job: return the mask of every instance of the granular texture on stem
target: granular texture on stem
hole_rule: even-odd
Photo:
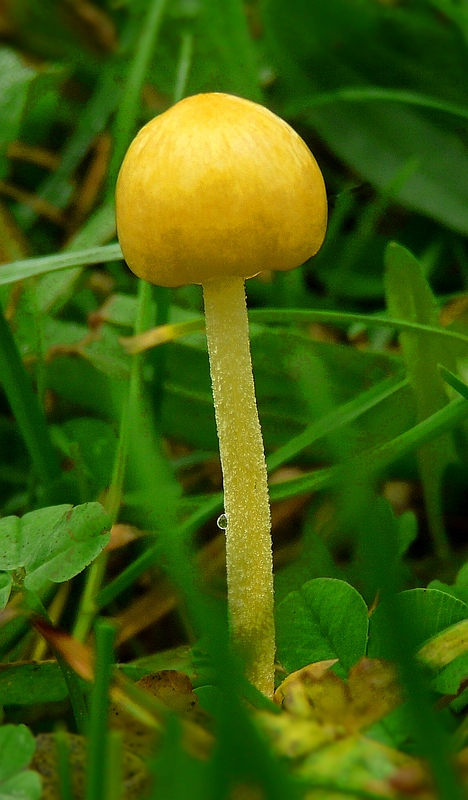
[[[228,597],[230,620],[234,644],[245,661],[247,678],[267,696],[272,696],[275,647],[273,607],[273,583],[270,512],[263,442],[256,403],[251,360],[244,282],[242,278],[230,278],[205,284],[204,291],[206,325],[215,410],[223,475],[225,511],[227,519],[226,537]]]

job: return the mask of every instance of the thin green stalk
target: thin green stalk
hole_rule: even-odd
[[[101,552],[99,555],[87,570],[85,586],[80,601],[79,609],[76,621],[73,630],[73,637],[81,642],[85,641],[92,626],[92,624],[97,612],[97,608],[95,602],[95,598],[102,584],[107,566],[107,553]]]
[[[90,702],[90,713],[87,742],[87,756],[85,800],[102,800],[106,795],[107,772],[106,765],[108,746],[108,725],[109,691],[112,675],[114,658],[113,653],[113,647],[115,635],[115,627],[105,620],[99,620],[95,626],[96,646],[95,677]]]
[[[353,195],[352,186],[350,186],[337,195],[335,204],[329,220],[325,240],[316,258],[321,263],[327,263],[329,251],[334,249],[337,238],[343,226],[355,204],[355,199]]]
[[[34,338],[33,342],[35,361],[35,378],[36,392],[41,410],[44,410],[44,405],[46,386],[45,351],[43,323],[43,316],[40,312],[37,293],[37,283],[35,279],[25,282],[24,289],[25,299],[30,309],[34,323]]]
[[[397,331],[411,331],[431,334],[434,337],[448,338],[461,342],[468,343],[468,336],[446,328],[437,328],[433,326],[403,320],[384,314],[361,314],[348,312],[308,309],[257,309],[249,312],[249,320],[253,322],[266,324],[270,323],[289,324],[309,324],[313,322],[321,322],[347,326],[355,324],[366,325],[373,327],[386,327],[393,328]]]
[[[296,100],[287,105],[283,112],[286,117],[295,116],[312,108],[344,101],[349,102],[393,102],[421,107],[443,112],[464,119],[468,119],[468,108],[420,93],[396,89],[388,89],[380,87],[346,87],[327,92],[311,95],[303,100]]]
[[[127,148],[134,134],[137,125],[140,108],[140,99],[142,88],[147,77],[148,70],[155,53],[159,31],[168,0],[153,0],[149,4],[147,13],[142,22],[139,38],[135,49],[135,53],[129,65],[127,80],[124,89],[117,113],[114,126],[114,148],[109,169],[108,180],[109,193],[113,193],[117,174]]]
[[[137,354],[132,357],[128,392],[124,402],[120,425],[119,442],[114,463],[112,478],[105,505],[113,524],[117,519],[121,502],[128,455],[129,437],[131,426],[131,417],[136,400],[140,393],[143,379],[142,369],[144,354]],[[88,569],[87,577],[73,634],[80,641],[84,641],[88,634],[97,611],[96,598],[101,588],[107,564],[107,553],[103,551]],[[138,288],[138,304],[134,331],[135,335],[143,332],[148,327],[151,303],[151,286],[143,281],[139,281]]]
[[[457,398],[441,409],[403,433],[384,443],[362,453],[359,458],[366,461],[374,475],[379,473],[395,460],[404,456],[437,437],[451,431],[468,416],[468,402],[462,398]]]
[[[64,729],[59,728],[55,731],[54,738],[57,756],[57,765],[59,788],[59,792],[60,800],[73,800],[74,796],[72,784],[70,757],[70,749],[68,735]]]
[[[159,558],[161,550],[159,540],[150,547],[139,556],[131,562],[129,566],[119,574],[119,576],[105,586],[97,595],[95,599],[96,610],[100,610],[106,607],[117,597],[134,583],[143,572],[155,565]]]
[[[122,252],[119,244],[115,243],[109,245],[77,250],[69,250],[61,253],[26,259],[22,259],[3,265],[0,274],[0,286],[11,284],[29,277],[38,276],[79,266],[89,266],[98,263],[106,263],[117,260],[122,259]]]
[[[424,504],[429,529],[434,545],[435,552],[440,560],[447,562],[451,556],[451,549],[445,526],[442,496],[442,488],[443,470],[440,466],[440,449],[438,440],[427,444],[417,452],[418,467],[424,499]]]
[[[144,353],[134,355],[131,362],[129,386],[122,414],[119,436],[119,444],[116,455],[111,483],[106,504],[108,512],[113,522],[116,521],[121,503],[124,479],[128,455],[129,437],[133,408],[140,395],[143,382],[143,373]],[[134,327],[134,335],[138,335],[144,332],[149,326],[151,318],[151,285],[144,281],[138,281],[138,288],[136,316]]]
[[[164,383],[167,348],[159,347],[153,349],[151,356],[151,361],[154,368],[153,389],[153,400],[154,416],[159,426],[162,404],[164,392]],[[153,289],[155,296],[157,310],[155,323],[156,327],[168,324],[172,292],[172,290],[165,287],[154,286]]]
[[[13,336],[2,312],[0,312],[0,378],[9,403],[39,478],[46,486],[61,476],[58,460],[50,438],[48,427],[37,397],[33,390],[29,376],[26,371],[23,364]]]
[[[290,440],[267,458],[267,464],[269,472],[276,469],[294,458],[306,448],[311,446],[317,440],[332,433],[353,422],[368,411],[395,394],[408,385],[407,379],[402,380],[392,377],[382,380],[370,389],[363,392],[348,402],[337,407],[310,424],[305,430]]]
[[[78,676],[71,668],[63,657],[57,652],[55,652],[56,659],[67,687],[71,704],[73,711],[77,728],[80,734],[85,734],[88,722],[88,715],[85,697]],[[55,627],[37,593],[29,590],[24,590],[26,606],[46,620],[51,627]]]
[[[123,748],[122,735],[120,731],[110,730],[108,734],[107,773],[107,786],[105,800],[120,800],[123,796],[124,788],[122,771],[124,755]]]
[[[174,105],[184,97],[189,74],[192,63],[193,53],[193,34],[187,30],[182,33],[182,40],[173,95],[173,99]]]

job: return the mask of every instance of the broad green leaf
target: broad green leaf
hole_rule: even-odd
[[[434,296],[417,260],[409,251],[394,242],[387,246],[385,257],[385,280],[387,307],[391,316],[438,327],[438,316]],[[399,336],[404,360],[415,401],[418,421],[422,421],[447,405],[448,399],[438,365],[442,363],[451,364],[455,359],[455,345],[442,347],[441,341],[421,333],[402,331]],[[442,556],[449,551],[445,532],[441,499],[442,478],[448,464],[457,460],[450,434],[424,445],[417,453],[419,469],[422,482],[429,528],[437,552]]]
[[[278,0],[266,2],[266,38],[277,74],[276,97],[279,104],[313,127],[335,153],[357,172],[384,193],[397,175],[413,159],[418,159],[418,168],[398,193],[398,201],[463,233],[468,232],[468,189],[464,177],[468,168],[468,150],[466,144],[466,123],[449,114],[442,116],[404,104],[401,97],[389,102],[378,97],[379,90],[402,89],[426,95],[436,100],[454,102],[464,108],[468,106],[466,86],[459,76],[466,73],[466,46],[454,24],[445,24],[427,2],[405,4],[332,0],[326,3],[312,3],[307,0],[292,0],[287,5]],[[375,101],[340,100],[339,90],[373,90]],[[335,101],[319,107],[323,95],[331,95],[338,89]]]
[[[338,103],[326,107],[318,108],[304,114],[309,122],[327,142],[334,152],[366,179],[384,193],[399,174],[411,160],[417,159],[418,168],[398,193],[396,200],[409,209],[422,213],[463,234],[468,234],[468,190],[462,176],[468,168],[468,151],[464,142],[453,133],[425,118],[422,113],[395,103]]]
[[[447,584],[437,579],[431,581],[428,585],[427,589],[436,589],[440,591],[444,592],[460,600],[468,605],[468,586],[465,586],[456,584],[453,586]]]
[[[66,698],[68,691],[58,664],[54,662],[29,662],[18,664],[4,664],[0,670],[0,705],[26,705],[36,703],[57,702]]]
[[[34,772],[30,771],[24,772],[33,757],[35,746],[35,740],[28,728],[22,724],[17,726],[8,724],[0,728],[0,800],[6,800],[10,798],[21,798],[21,800],[39,800],[41,793],[41,784],[39,776]]]
[[[50,62],[46,65],[44,61],[30,86],[19,133],[19,140],[27,142],[34,146],[39,146],[53,136],[53,129],[62,104],[62,87],[70,74],[69,65]],[[22,204],[18,204],[15,208],[15,216],[18,212],[18,221],[20,221],[22,208]],[[62,192],[68,189],[62,186]]]
[[[110,519],[100,503],[87,503],[66,509],[53,527],[41,525],[40,529],[42,536],[34,553],[34,544],[26,565],[27,574],[25,580],[25,585],[28,589],[37,590],[47,581],[62,582],[73,577],[84,569],[99,554],[109,541]],[[25,539],[34,540],[40,535],[35,521],[31,519],[23,533]],[[28,517],[40,512],[32,512]]]
[[[440,327],[435,299],[418,261],[408,250],[394,242],[388,245],[385,256],[385,281],[387,306],[390,317],[433,327]],[[399,333],[404,359],[417,404],[418,418],[422,420],[447,404],[448,400],[438,368],[439,363],[449,364],[454,361],[455,346],[422,332],[411,332],[407,330]]]
[[[339,658],[339,671],[345,674],[365,653],[367,641],[368,624],[367,607],[361,595],[350,585],[340,580],[332,578],[317,578],[308,582],[298,591],[292,592],[279,605],[276,613],[278,658],[289,672],[295,671],[311,663],[321,660]]]
[[[16,775],[0,786],[0,800],[17,800],[18,797],[22,800],[40,800],[42,793],[42,788],[40,776],[33,770],[27,770]]]
[[[188,94],[196,91],[221,90],[244,96],[257,101],[262,99],[258,84],[258,70],[254,45],[248,28],[245,6],[238,0],[226,0],[221,4],[216,0],[205,0],[200,5],[200,13],[194,25],[195,50],[193,60],[193,66],[187,88]]]
[[[8,601],[13,583],[11,575],[4,573],[0,573],[0,609],[3,609],[6,605]]]
[[[47,365],[47,383],[49,388],[57,392],[58,396],[64,400],[76,403],[80,410],[114,423],[118,421],[126,385],[125,381],[118,381],[99,371],[86,359],[67,356],[60,356],[50,361]]]
[[[414,645],[417,649],[425,642],[452,625],[468,618],[468,606],[460,600],[444,592],[434,589],[418,589],[403,591],[399,596],[399,613],[409,616],[415,637]],[[386,614],[379,605],[370,618],[368,653],[369,657],[387,658],[392,656],[387,642],[386,623]]]
[[[435,691],[441,694],[456,695],[460,688],[461,683],[465,681],[468,673],[468,652],[465,653],[456,658],[441,670],[431,681],[431,688]],[[465,698],[465,706],[468,702],[468,698]]]
[[[49,581],[60,582],[70,579],[83,570],[101,551],[109,540],[110,519],[100,503],[87,503],[76,507],[69,505],[53,506],[28,513],[21,518],[13,516],[0,520],[0,569],[8,572],[22,568],[25,572],[24,585],[31,590],[37,590]]]
[[[43,661],[41,662],[20,662],[2,665],[0,669],[0,705],[4,706],[15,705],[25,705],[37,703],[48,703],[61,701],[67,696],[68,690],[60,668],[56,661]],[[128,664],[119,664],[115,665],[123,674],[136,681],[145,676],[163,670],[181,670],[193,677],[199,674],[193,668],[191,652],[188,648],[183,647],[172,651],[162,652],[147,656]]]

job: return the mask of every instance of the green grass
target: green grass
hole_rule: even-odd
[[[9,35],[0,46],[2,89],[0,103],[0,505],[0,796],[42,797],[51,797],[117,800],[257,800],[412,797],[465,798],[468,788],[464,772],[468,660],[463,624],[468,618],[467,524],[468,454],[467,304],[468,282],[467,19],[462,9],[447,0],[382,3],[234,0],[101,2],[58,4],[18,0],[2,13]],[[325,244],[317,257],[291,273],[263,274],[247,282],[255,383],[266,451],[273,513],[278,674],[284,705],[274,704],[247,682],[229,640],[222,531],[216,525],[223,499],[199,286],[166,290],[139,282],[125,266],[115,232],[114,192],[117,173],[130,140],[141,126],[185,96],[202,91],[230,92],[263,103],[295,126],[316,155],[327,184],[331,214]],[[129,354],[124,340],[164,325],[164,343]],[[302,680],[288,674],[330,659],[329,670]]]

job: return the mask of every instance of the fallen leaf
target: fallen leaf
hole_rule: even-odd
[[[92,681],[94,677],[94,654],[90,647],[83,644],[73,637],[57,628],[55,628],[48,623],[42,618],[36,616],[33,620],[33,626],[44,638],[54,652],[59,654],[78,675],[88,681]]]
[[[329,669],[338,661],[334,659],[318,662],[291,674],[276,691],[274,699],[293,715],[313,719],[320,724],[336,726],[337,731],[343,730],[350,734],[366,729],[385,716],[402,702],[400,690],[397,683],[395,669],[390,663],[377,659],[361,658],[350,670],[347,683]]]
[[[36,738],[36,750],[29,768],[36,770],[41,775],[43,788],[41,800],[61,800],[62,795],[60,790],[55,735],[50,733],[41,733]],[[122,775],[123,789],[122,800],[139,800],[149,784],[149,774],[142,760],[136,755],[124,749],[122,756]],[[84,737],[75,734],[65,733],[69,754],[70,773],[75,800],[81,800],[85,795],[86,761],[86,741]]]

